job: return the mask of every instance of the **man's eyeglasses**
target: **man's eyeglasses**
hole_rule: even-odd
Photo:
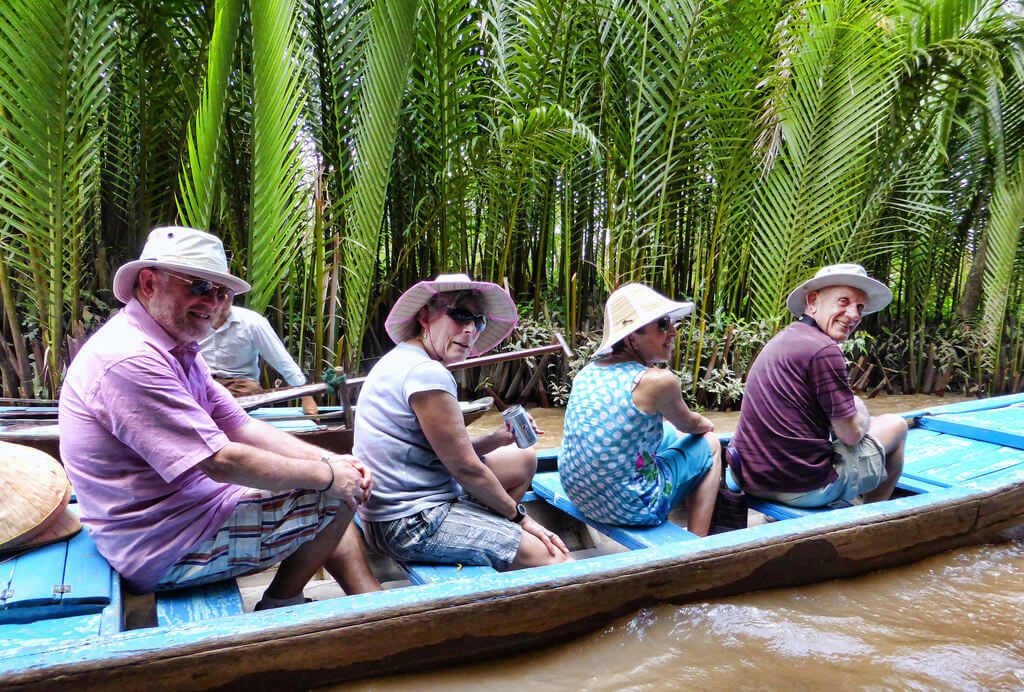
[[[191,294],[198,297],[208,295],[211,291],[215,291],[215,295],[218,301],[222,301],[233,297],[234,293],[231,289],[208,280],[186,277],[164,270],[165,273],[186,285]]]
[[[472,322],[475,326],[477,332],[482,332],[486,327],[488,319],[486,315],[479,315],[461,307],[447,307],[447,315],[453,320],[461,325],[467,325]]]
[[[681,323],[678,321],[673,319],[668,316],[663,316],[654,322],[660,332],[667,333],[671,327],[672,328],[678,331]]]

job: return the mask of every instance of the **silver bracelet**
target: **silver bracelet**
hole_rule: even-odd
[[[324,463],[328,468],[330,472],[331,476],[329,484],[324,488],[318,492],[325,492],[329,491],[334,484],[335,480],[335,476],[332,465],[329,463],[330,455],[325,455],[320,458],[320,461]]]

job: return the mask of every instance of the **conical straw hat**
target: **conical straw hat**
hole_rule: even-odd
[[[0,552],[25,548],[59,540],[75,534],[81,527],[77,517],[66,509],[71,495],[71,487],[63,468],[53,457],[39,450],[26,446],[0,442]]]

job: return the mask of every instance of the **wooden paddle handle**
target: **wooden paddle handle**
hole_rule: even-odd
[[[561,351],[569,359],[574,354],[561,334],[555,331],[554,336],[556,343],[546,346],[467,359],[447,366],[451,371],[494,364]],[[282,401],[320,393],[327,390],[327,383],[312,383],[238,398],[238,402],[246,411]],[[364,377],[347,379],[345,385],[346,392],[342,394],[342,399],[353,388],[361,386],[365,381]],[[339,374],[345,374],[338,368],[334,369]]]

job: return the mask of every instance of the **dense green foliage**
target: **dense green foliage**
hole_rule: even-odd
[[[355,368],[387,347],[381,319],[402,288],[444,270],[507,283],[531,320],[563,329],[578,343],[599,326],[608,289],[634,279],[698,304],[677,363],[706,406],[733,401],[751,353],[785,319],[784,296],[823,263],[856,260],[893,285],[896,301],[867,326],[859,368],[867,385],[891,383],[910,392],[936,387],[935,380],[991,391],[1019,388],[1024,355],[1022,224],[1024,217],[1024,17],[1019,4],[993,0],[586,0],[8,0],[0,6],[0,282],[4,306],[0,368],[5,394],[53,394],[78,343],[111,309],[110,279],[115,266],[135,255],[153,225],[179,222],[207,228],[225,238],[236,270],[254,285],[249,305],[268,312],[312,371],[332,362]]]

